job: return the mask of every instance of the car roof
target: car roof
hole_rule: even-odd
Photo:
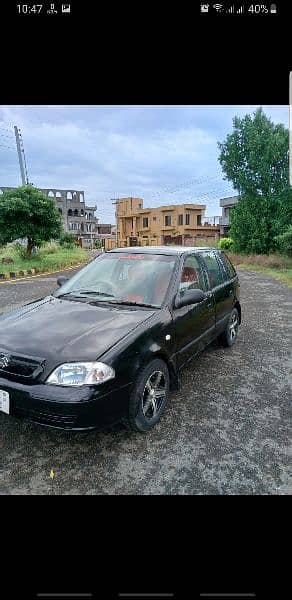
[[[219,252],[217,248],[209,247],[190,247],[178,246],[172,245],[174,246],[142,246],[144,247],[136,246],[111,249],[106,253],[124,253],[129,254],[131,253],[148,254],[178,255],[195,252],[199,253],[203,251],[215,251]]]

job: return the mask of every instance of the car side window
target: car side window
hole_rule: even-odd
[[[182,294],[189,289],[198,289],[205,290],[205,283],[202,269],[200,264],[197,258],[193,255],[189,255],[185,259],[182,270],[179,285],[179,293]]]
[[[213,288],[223,283],[223,276],[221,268],[216,256],[213,252],[207,252],[203,254],[203,258],[206,265],[211,288]]]

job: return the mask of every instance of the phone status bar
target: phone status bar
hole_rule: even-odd
[[[233,4],[223,4],[217,3],[213,4],[207,3],[200,3],[200,11],[202,14],[206,14],[210,13],[214,14],[235,15],[260,15],[277,14],[277,5],[273,3],[273,4],[248,4],[243,5]]]

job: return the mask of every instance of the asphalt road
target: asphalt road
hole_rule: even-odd
[[[102,432],[74,433],[50,430],[0,413],[0,454],[1,458],[0,487],[2,495],[47,494],[87,495],[102,494],[145,495],[149,494],[242,495],[288,495],[292,494],[291,459],[291,391],[292,363],[291,358],[292,290],[272,279],[257,273],[240,272],[243,321],[236,345],[231,349],[221,348],[216,341],[183,371],[181,391],[172,394],[169,407],[160,424],[148,435],[132,433],[120,426]],[[0,312],[46,294],[56,288],[56,276],[46,276],[25,281],[0,284]],[[49,478],[51,469],[56,473],[54,479]]]

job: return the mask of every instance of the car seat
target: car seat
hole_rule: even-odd
[[[197,269],[196,269],[192,267],[184,267],[182,273],[181,282],[184,283],[188,282],[193,283],[198,283],[199,281],[198,273]]]

